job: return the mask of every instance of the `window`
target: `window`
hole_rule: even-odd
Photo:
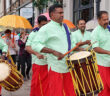
[[[76,24],[78,19],[82,18],[83,19],[87,22],[88,21],[92,19],[94,15],[94,0],[74,0],[73,4],[74,2],[73,7],[73,20],[74,24]]]
[[[81,5],[84,6],[90,4],[90,0],[81,0]]]

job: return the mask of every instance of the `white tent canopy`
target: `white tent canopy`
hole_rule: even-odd
[[[91,30],[95,29],[95,28],[98,24],[98,23],[97,19],[93,19],[89,21],[86,23],[86,30]]]

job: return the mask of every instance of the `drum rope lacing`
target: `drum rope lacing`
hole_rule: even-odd
[[[96,59],[96,55],[94,51],[92,49],[91,53],[92,57],[91,62],[92,62],[91,66],[92,65],[95,76],[96,77],[97,77],[96,81],[97,83],[96,85],[95,80],[93,76],[91,68],[90,69],[90,64],[88,60],[88,58],[86,58],[86,64],[88,64],[89,66],[87,66],[87,68],[89,76],[90,82],[90,87],[89,84],[82,68],[80,68],[80,70],[82,81],[82,85],[81,83],[77,73],[75,69],[75,67],[72,61],[68,56],[66,59],[66,63],[68,66],[70,73],[72,77],[73,83],[75,90],[75,91],[78,95],[78,96],[82,95],[81,94],[78,84],[78,82],[85,96],[87,96],[86,90],[84,84],[84,78],[86,82],[89,89],[92,93],[93,95],[91,96],[94,96],[95,95],[94,90],[92,84],[92,79],[96,89],[97,90],[98,88],[99,92],[103,89],[103,85],[100,75],[98,71],[97,60]],[[79,66],[81,66],[81,64],[79,60],[78,61]],[[69,60],[69,65],[67,61],[67,60]],[[73,75],[74,72],[74,77]]]

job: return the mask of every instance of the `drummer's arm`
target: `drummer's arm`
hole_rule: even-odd
[[[33,41],[31,46],[32,50],[36,51],[34,52],[38,52],[41,53],[39,52],[44,53],[52,54],[60,58],[63,58],[64,57],[62,53],[59,52],[46,47],[45,48],[45,43],[43,41],[43,43],[40,41],[36,41],[38,40],[40,40],[35,38]],[[38,33],[40,33],[39,31]],[[59,58],[58,60],[60,60]]]
[[[7,44],[2,51],[2,59],[6,59],[5,58],[7,54],[8,48]]]
[[[37,58],[42,59],[44,59],[44,56],[41,54],[33,50],[32,50],[31,46],[26,46],[26,48],[25,48],[28,53],[33,54],[37,56]]]
[[[52,54],[62,59],[64,56],[63,54],[57,51],[53,50],[49,48],[44,47],[41,51],[41,52],[46,53]],[[60,60],[60,59],[59,58],[59,60]]]
[[[75,44],[78,45],[76,44],[80,43],[79,47],[74,50],[76,51],[84,51],[86,49],[80,47],[87,44],[90,45],[91,43],[91,41],[89,40],[87,40],[83,42],[81,41]]]
[[[32,50],[31,46],[26,46],[25,49],[28,53],[33,54],[34,54],[35,51]]]
[[[83,42],[81,41],[81,42],[76,43],[77,46],[79,44],[79,47],[75,49],[75,51],[84,51],[84,48],[82,48],[80,46],[82,46],[85,45],[85,42]],[[74,46],[76,46],[74,45]],[[79,44],[80,43],[80,44]]]
[[[4,54],[2,53],[6,54],[8,50],[8,45],[3,41],[5,40],[1,40],[1,43],[0,46],[1,44],[2,54]]]
[[[99,47],[95,47],[94,50],[96,52],[102,54],[106,54],[110,55],[110,51],[106,50],[103,49]]]
[[[41,28],[38,33],[37,33],[35,37],[37,37],[33,39],[32,42],[31,47],[34,51],[39,52],[52,54],[58,57],[64,57],[62,53],[56,51],[46,47],[46,43],[49,39],[49,37],[48,28],[47,30],[46,27],[42,28]]]
[[[94,50],[96,52],[100,54],[106,54],[110,55],[110,51],[102,49],[100,46],[100,43],[98,39],[96,38],[94,39],[93,37],[91,41],[93,42],[97,42],[96,43],[92,45],[92,47]]]
[[[84,48],[78,47],[80,48],[76,48],[75,51],[84,51]]]
[[[1,44],[2,54],[2,59],[5,59],[7,51],[8,51],[8,46],[5,42],[1,40]]]
[[[87,44],[90,45],[91,43],[91,41],[89,40],[87,40],[83,42],[81,41],[79,46],[82,46]],[[77,45],[79,42],[76,44]]]

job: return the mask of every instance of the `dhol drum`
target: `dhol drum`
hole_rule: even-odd
[[[11,91],[15,91],[21,87],[23,83],[23,76],[17,71],[15,67],[11,66],[13,65],[9,63],[5,60],[0,60],[0,85],[6,89],[6,90]]]
[[[77,95],[78,96],[94,96],[94,95],[99,93],[103,88],[103,84],[100,76],[99,73],[97,65],[97,62],[95,52],[92,50],[91,52],[87,51],[81,51],[73,54],[68,57],[67,58],[66,62],[67,64],[72,77],[74,88]]]

